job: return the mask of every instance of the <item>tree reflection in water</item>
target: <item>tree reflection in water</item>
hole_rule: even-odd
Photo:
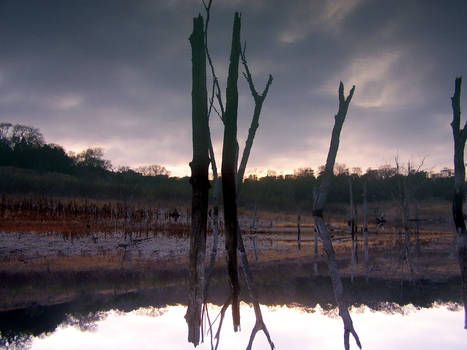
[[[34,350],[49,349],[111,349],[115,350],[132,348],[137,349],[193,349],[192,345],[187,343],[184,336],[184,322],[180,322],[183,317],[185,305],[174,305],[160,308],[146,307],[127,312],[112,310],[105,312],[103,318],[96,322],[93,316],[89,318],[90,327],[82,327],[93,331],[82,331],[74,325],[60,324],[55,331],[37,336],[22,337],[24,341],[19,348],[24,349],[30,348]],[[427,350],[432,349],[447,348],[451,350],[463,349],[465,345],[465,337],[463,327],[452,326],[462,322],[461,304],[435,304],[430,308],[421,308],[411,305],[391,307],[390,303],[385,303],[381,311],[375,311],[366,306],[354,307],[350,309],[353,318],[359,325],[360,332],[369,348],[383,350],[397,348],[402,349],[411,349],[414,343]],[[261,307],[278,348],[283,349],[337,349],[342,347],[341,322],[337,309],[323,309],[319,305],[313,308],[287,305],[269,306],[262,305]],[[241,303],[245,331],[234,333],[230,326],[223,331],[222,342],[219,348],[224,350],[243,349],[248,340],[250,327],[254,326],[255,318],[247,304]],[[259,337],[255,342],[254,349],[264,349],[269,347],[265,337]],[[210,311],[214,314],[220,309],[220,305],[208,304]],[[199,345],[199,349],[204,350],[211,349],[207,342]]]
[[[70,302],[47,306],[36,306],[0,313],[0,347],[26,349],[30,347],[32,340],[41,337],[48,337],[64,327],[69,326],[86,331],[92,330],[99,332],[100,325],[110,313],[118,318],[137,310],[146,310],[144,314],[148,319],[163,319],[165,313],[170,313],[167,305],[184,305],[186,296],[185,286],[181,284],[173,287],[139,291],[117,295],[83,295]],[[272,266],[268,269],[264,269],[261,274],[265,279],[258,279],[257,284],[261,307],[267,314],[268,325],[278,348],[283,348],[285,339],[278,339],[281,328],[276,322],[288,324],[296,321],[286,319],[268,309],[274,310],[275,305],[282,305],[283,310],[292,310],[296,313],[313,313],[313,317],[320,315],[335,316],[336,307],[328,277],[309,278],[304,276],[312,265],[294,265]],[[437,282],[422,280],[416,282],[378,279],[370,280],[371,289],[367,286],[365,277],[355,279],[353,284],[347,279],[343,279],[344,286],[348,294],[348,303],[351,308],[353,317],[358,317],[358,311],[367,308],[373,316],[383,313],[387,315],[401,315],[411,310],[429,309],[435,304],[447,304],[450,310],[458,310],[462,304],[462,296],[459,290],[459,279],[455,278],[445,282]],[[209,303],[212,315],[216,314],[224,301],[225,289],[221,283],[214,283],[211,289]],[[242,348],[247,345],[250,326],[245,322],[244,327],[245,334],[230,335],[227,328],[219,349],[230,348],[232,341],[236,344],[243,342]],[[297,330],[304,329],[308,337],[319,337],[322,332],[321,326],[315,324],[312,317],[311,324],[296,324]],[[341,324],[331,322],[326,334],[332,334],[340,340]],[[180,332],[177,337],[184,341],[183,316],[174,323],[180,323]],[[271,276],[283,276],[280,288],[276,288]],[[261,348],[261,344],[266,341],[265,337],[260,337],[253,348]],[[249,309],[244,312],[245,318],[252,318],[253,312]],[[462,326],[450,323],[453,332]],[[358,325],[363,335],[367,324]],[[400,318],[401,327],[404,327],[404,318]],[[242,295],[242,299],[246,301],[246,295]],[[247,337],[239,339],[242,335]]]

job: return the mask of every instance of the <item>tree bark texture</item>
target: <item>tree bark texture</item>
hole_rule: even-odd
[[[323,212],[327,197],[330,180],[333,175],[333,170],[339,145],[340,134],[348,109],[351,100],[356,86],[353,86],[347,98],[344,97],[344,87],[341,81],[339,88],[339,107],[338,112],[335,117],[335,123],[333,128],[329,151],[325,167],[324,173],[319,177],[317,186],[314,193],[313,210],[313,217],[316,229],[320,237],[327,256],[327,260],[329,272],[333,288],[334,295],[339,308],[339,312],[344,324],[344,345],[346,350],[350,349],[349,340],[349,334],[353,335],[358,346],[361,348],[360,341],[358,335],[354,329],[352,320],[348,310],[348,306],[344,300],[343,286],[337,265],[331,238],[328,231],[323,218]]]
[[[202,304],[204,300],[205,257],[209,183],[208,177],[209,157],[208,153],[209,143],[209,131],[207,109],[206,66],[203,17],[201,15],[193,20],[193,32],[189,38],[192,49],[192,128],[193,150],[193,159],[190,163],[191,170],[192,200],[192,216],[190,238],[189,271],[189,295],[187,312],[185,316],[188,326],[188,341],[196,345],[200,343],[201,317]]]
[[[238,331],[240,324],[239,294],[240,290],[238,272],[237,254],[238,240],[237,202],[236,197],[237,190],[236,185],[237,137],[238,88],[237,90],[239,60],[241,51],[240,36],[241,23],[239,14],[235,13],[234,20],[231,51],[226,93],[226,106],[224,120],[224,132],[221,174],[222,172],[222,184],[224,204],[225,238],[225,243],[227,252],[228,268],[232,294],[232,311],[234,330]]]
[[[462,76],[455,79],[455,92],[451,99],[453,112],[453,118],[451,125],[453,131],[454,143],[454,156],[455,178],[455,189],[452,208],[454,221],[457,233],[458,251],[458,256],[460,268],[462,285],[462,292],[464,304],[465,316],[464,328],[467,328],[467,233],[463,206],[465,197],[464,185],[465,187],[465,175],[464,152],[467,135],[467,122],[461,130],[460,128],[461,112],[460,103]]]

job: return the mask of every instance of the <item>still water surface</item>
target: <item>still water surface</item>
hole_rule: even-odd
[[[159,308],[145,307],[128,312],[112,310],[95,314],[86,321],[71,318],[64,324],[58,326],[52,333],[40,335],[29,340],[28,347],[35,350],[54,349],[194,349],[186,340],[187,329],[184,317],[186,307],[181,304]],[[376,311],[365,306],[351,308],[351,314],[364,349],[394,350],[413,349],[460,349],[465,350],[467,346],[467,331],[463,329],[464,309],[453,303],[441,304],[435,303],[429,308],[419,308],[410,304],[400,308],[389,307],[384,310]],[[263,316],[277,349],[343,349],[343,325],[335,309],[325,310],[319,306],[308,308],[289,306],[262,306]],[[255,320],[252,308],[243,302],[241,309],[242,317],[242,332],[234,333],[228,312],[222,332],[219,349],[245,349]],[[264,335],[261,331],[255,339],[253,349],[270,349]],[[221,307],[210,304],[210,316],[216,316]],[[210,349],[209,335],[197,349]],[[351,348],[358,348],[351,339]]]

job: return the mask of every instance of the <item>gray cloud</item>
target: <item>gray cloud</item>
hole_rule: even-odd
[[[343,132],[338,161],[363,168],[391,161],[397,153],[400,159],[415,160],[427,156],[427,167],[452,166],[452,143],[449,124],[451,118],[450,101],[455,76],[467,72],[467,31],[462,27],[467,21],[467,4],[463,1],[411,1],[397,2],[361,0],[343,1],[226,1],[214,0],[209,35],[209,43],[219,77],[225,82],[228,60],[233,11],[242,11],[242,36],[247,42],[247,53],[258,89],[263,89],[268,73],[274,74],[274,81],[264,107],[250,162],[252,168],[292,169],[305,166],[319,167],[325,160],[334,115],[337,109],[337,87],[340,79],[345,83],[346,92],[354,83],[357,87]],[[0,7],[0,120],[39,126],[49,142],[57,142],[74,151],[90,146],[102,146],[115,165],[137,165],[157,163],[171,168],[177,173],[188,172],[188,163],[191,157],[191,62],[189,42],[193,17],[204,9],[198,1],[159,1],[87,0],[71,2],[45,0],[31,3],[2,0]],[[240,105],[239,138],[243,146],[252,112],[252,102],[246,83],[240,80]],[[222,132],[220,122],[213,117],[213,137],[220,158]],[[461,103],[467,104],[465,93]]]

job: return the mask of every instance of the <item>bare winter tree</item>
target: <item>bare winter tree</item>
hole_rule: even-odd
[[[402,166],[400,166],[398,156],[395,156],[396,173],[398,177],[398,191],[397,195],[399,200],[399,208],[401,217],[400,221],[399,236],[399,240],[402,241],[402,233],[406,234],[404,244],[402,248],[402,252],[401,256],[406,262],[409,270],[410,278],[413,282],[413,266],[411,257],[410,240],[411,237],[409,225],[409,186],[408,182],[411,175],[412,167],[410,161],[408,162],[407,171],[407,176],[404,176],[402,170]]]
[[[328,231],[323,218],[323,213],[328,194],[329,188],[339,144],[340,134],[345,120],[349,105],[355,90],[355,85],[351,89],[349,95],[345,99],[344,92],[344,84],[340,82],[338,93],[339,95],[339,107],[336,115],[328,154],[324,171],[318,179],[318,183],[314,191],[313,210],[313,216],[315,227],[322,241],[324,249],[326,253],[329,272],[333,288],[334,296],[339,308],[339,312],[344,324],[344,345],[346,350],[350,349],[349,340],[349,335],[352,334],[358,346],[361,348],[360,340],[353,326],[352,320],[348,310],[348,306],[344,299],[344,294],[343,287],[336,260],[331,238]]]
[[[240,326],[239,296],[240,290],[238,274],[237,254],[238,240],[238,230],[236,188],[237,138],[238,86],[237,88],[238,76],[238,69],[241,51],[240,34],[241,23],[239,13],[235,13],[234,20],[231,51],[226,93],[226,105],[224,119],[224,131],[221,174],[222,172],[222,186],[224,202],[225,240],[225,245],[227,252],[228,271],[232,290],[232,311],[234,330],[237,331]]]
[[[192,217],[190,239],[189,274],[189,295],[187,312],[185,316],[188,324],[188,341],[196,345],[200,343],[201,317],[202,304],[204,300],[204,284],[207,217],[209,182],[208,178],[209,158],[209,135],[206,80],[206,64],[203,17],[199,15],[193,22],[193,32],[190,37],[190,42],[192,49],[192,111],[193,159],[190,164],[192,175],[190,180],[192,187]]]
[[[464,153],[467,136],[467,121],[462,129],[460,129],[461,115],[460,100],[461,92],[462,76],[455,79],[455,91],[452,99],[453,119],[451,124],[454,140],[454,155],[455,177],[455,190],[452,210],[457,233],[458,249],[458,255],[460,267],[462,286],[462,292],[464,304],[465,316],[464,328],[467,328],[467,240],[467,233],[463,205],[465,198],[465,174]]]

